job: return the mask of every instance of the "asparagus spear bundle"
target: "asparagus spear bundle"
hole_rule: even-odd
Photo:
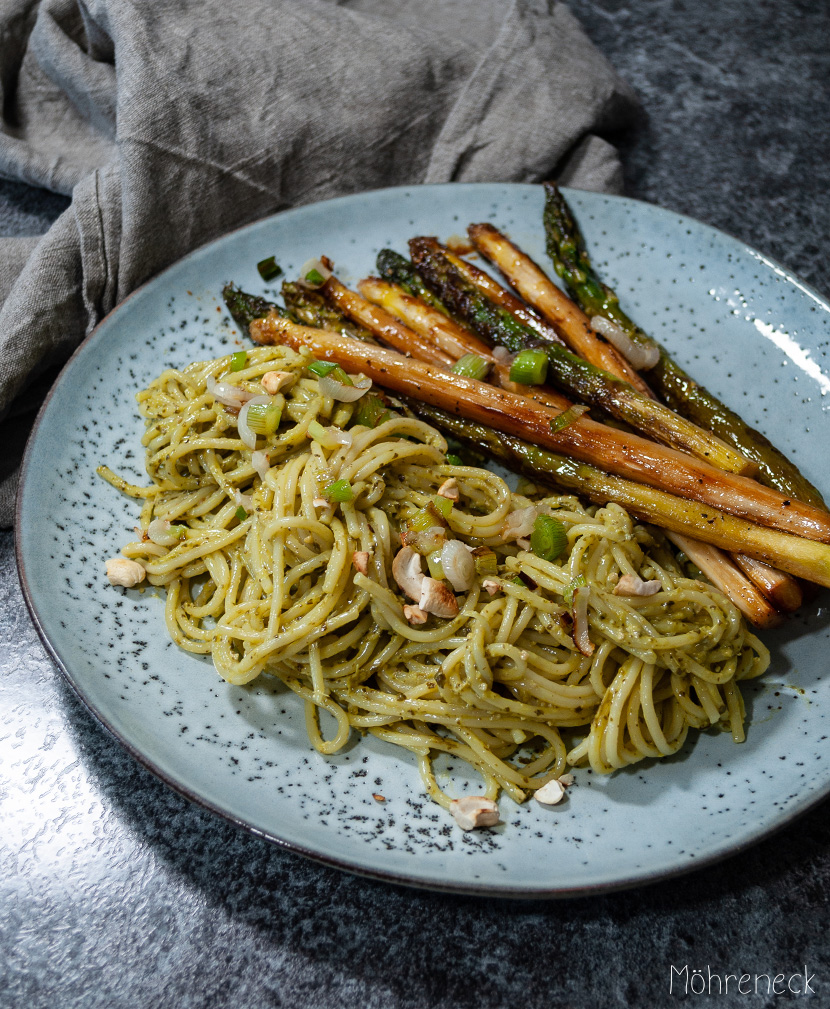
[[[588,317],[525,253],[490,224],[472,224],[467,228],[474,248],[500,269],[508,281],[521,295],[534,303],[549,321],[561,331],[566,343],[578,354],[595,364],[606,362],[606,368],[619,378],[630,382],[632,370],[619,353],[614,358],[604,336],[595,332]],[[794,579],[742,554],[734,554],[731,561],[711,547],[705,547],[677,534],[669,536],[743,609],[749,589],[736,596],[734,586],[738,580],[734,565],[780,609],[790,611],[799,608],[803,594]],[[489,275],[453,257],[467,277],[486,294],[507,307],[507,302],[494,293],[504,290]],[[639,351],[635,354],[628,350],[639,366],[646,363],[644,354]],[[639,375],[637,388],[649,395],[654,395]],[[746,614],[757,623],[756,617],[745,609]]]
[[[632,342],[658,351],[657,363],[648,371],[648,380],[661,399],[677,411],[732,445],[758,466],[760,479],[787,494],[820,507],[825,506],[821,494],[779,450],[762,434],[748,425],[742,418],[689,376],[664,348],[637,326],[621,308],[617,295],[599,279],[592,266],[581,232],[561,193],[553,183],[545,183],[546,199],[544,219],[548,253],[557,272],[575,299],[589,317],[601,316],[620,327]]]
[[[545,344],[544,349],[550,363],[549,378],[579,401],[595,406],[651,437],[715,463],[719,468],[738,473],[754,472],[754,468],[743,456],[712,435],[689,423],[668,408],[646,397],[608,372],[597,368],[559,345]],[[413,263],[430,288],[453,312],[466,321],[488,343],[501,345],[513,352],[539,345],[538,335],[467,280],[446,255],[437,240],[429,238],[417,238],[410,241]]]

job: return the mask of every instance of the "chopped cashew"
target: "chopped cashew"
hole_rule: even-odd
[[[421,559],[419,554],[410,547],[404,546],[395,556],[392,566],[392,574],[395,581],[408,597],[416,601],[420,600],[422,583],[425,577],[421,570]]]
[[[364,575],[368,575],[368,564],[370,555],[368,551],[354,551],[352,555],[352,563],[355,569],[360,573]]]
[[[614,595],[639,596],[650,596],[655,594],[661,590],[662,584],[659,579],[644,581],[638,576],[634,576],[626,574],[621,577],[614,589]]]
[[[498,807],[494,801],[484,796],[464,796],[459,799],[453,800],[450,805],[450,813],[462,830],[468,831],[478,827],[493,826],[500,822]]]
[[[484,579],[482,583],[482,587],[491,596],[495,595],[502,587],[501,582],[493,579]]]
[[[405,617],[410,624],[416,625],[420,625],[426,622],[429,615],[417,606],[406,604],[403,608],[403,612]]]
[[[314,499],[312,503],[315,508],[331,508],[332,504],[329,500],[323,497],[318,497]]]
[[[424,577],[421,586],[421,591],[418,605],[421,610],[447,619],[455,616],[459,613],[458,599],[444,582],[428,577]]]
[[[563,787],[567,788],[574,784],[575,780],[574,775],[569,772],[559,776],[558,781]]]
[[[271,371],[264,374],[259,382],[269,395],[275,395],[293,381],[294,374],[290,372],[280,371]]]
[[[106,560],[106,571],[107,577],[112,585],[117,586],[132,587],[144,580],[146,573],[145,568],[138,562],[121,557]]]
[[[457,482],[454,477],[450,477],[442,483],[437,492],[438,495],[455,502],[459,500],[460,495]]]
[[[565,786],[557,779],[553,779],[534,792],[534,798],[543,805],[553,805],[559,803],[565,795]]]

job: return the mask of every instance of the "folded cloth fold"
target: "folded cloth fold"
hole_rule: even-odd
[[[0,175],[72,196],[71,204],[36,245],[0,239],[0,294],[0,417],[22,416],[14,401],[35,379],[66,358],[106,313],[143,282],[190,250],[243,224],[292,205],[389,185],[455,181],[537,181],[556,172],[573,186],[612,191],[620,187],[620,172],[614,149],[595,134],[627,126],[637,102],[563,5],[549,0],[426,0],[413,5],[400,0],[240,0],[162,0],[134,5],[115,0],[8,0],[0,14],[0,88],[4,118],[0,124]],[[5,460],[0,487],[0,525],[11,524],[15,460]]]

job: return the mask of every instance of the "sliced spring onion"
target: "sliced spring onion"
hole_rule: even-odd
[[[449,453],[446,457],[447,464],[457,466],[462,466],[464,465],[463,461],[459,455],[453,453]]]
[[[443,536],[444,529],[448,526],[447,518],[431,500],[425,507],[417,510],[405,524],[405,533],[407,537],[413,534],[420,533],[437,528]]]
[[[343,372],[339,370],[319,378],[318,383],[319,389],[322,394],[331,398],[337,402],[350,403],[355,402],[366,394],[372,386],[372,381],[368,378],[353,380]]]
[[[206,380],[206,390],[215,400],[229,406],[238,408],[255,395],[244,388],[216,380],[214,376],[209,375]]]
[[[246,367],[248,354],[245,350],[232,353],[230,360],[230,371],[235,372],[243,370]]]
[[[488,576],[494,576],[498,574],[498,567],[497,556],[491,548],[483,546],[475,548],[471,555],[474,561],[476,571],[479,575]]]
[[[303,286],[314,289],[322,286],[332,274],[330,269],[319,259],[312,258],[306,261],[300,269],[300,279],[299,283]]]
[[[527,385],[539,385],[544,383],[547,376],[549,361],[547,355],[543,350],[535,349],[527,349],[519,352],[514,359],[510,367],[509,377],[512,382]]]
[[[251,462],[255,470],[264,482],[270,469],[270,457],[268,452],[264,450],[252,452]]]
[[[352,423],[370,428],[375,428],[392,418],[392,413],[377,395],[370,393],[362,398],[352,418]]]
[[[582,655],[589,656],[593,654],[595,647],[591,641],[589,635],[588,606],[590,594],[590,587],[580,586],[574,590],[573,605],[573,639]]]
[[[366,394],[372,386],[372,381],[368,378],[364,378],[354,381],[340,366],[330,362],[312,361],[308,366],[308,370],[318,377],[318,382],[321,393],[339,402],[355,402]]]
[[[440,549],[434,551],[427,556],[427,560],[430,576],[435,579],[439,580],[443,580],[445,576],[442,564],[442,550]]]
[[[155,518],[150,523],[147,529],[147,535],[152,542],[158,545],[170,547],[175,545],[186,538],[187,531],[187,527],[182,525],[173,525],[167,520],[159,518]]]
[[[539,557],[548,561],[552,561],[559,557],[567,545],[567,538],[564,525],[556,519],[547,515],[539,515],[536,519],[530,538],[531,550]]]
[[[319,443],[323,448],[330,449],[334,449],[342,445],[347,445],[351,443],[351,436],[350,432],[344,431],[334,426],[328,427],[323,426],[320,422],[315,420],[310,423],[308,429],[308,436]]]
[[[308,429],[308,436],[314,440],[322,443],[327,437],[328,433],[326,428],[318,421],[315,420],[310,422]]]
[[[647,370],[653,367],[658,363],[660,356],[660,349],[655,345],[646,345],[635,343],[621,327],[605,317],[597,315],[590,319],[590,324],[592,328],[603,336],[621,353],[636,370]]]
[[[265,436],[272,435],[277,429],[281,420],[282,406],[278,400],[274,399],[269,403],[252,402],[248,407],[247,416],[247,424],[255,434]]]
[[[276,278],[282,274],[282,268],[277,264],[274,256],[270,256],[258,262],[257,269],[262,279],[266,281],[270,281]]]
[[[574,592],[579,588],[585,587],[587,583],[584,575],[581,574],[572,579],[570,583],[563,593],[563,598],[565,605],[570,607],[573,602]]]
[[[429,520],[433,523],[425,528],[414,528],[408,524],[402,531],[401,535],[402,543],[423,556],[427,557],[436,551],[440,551],[446,540],[445,527],[437,524],[437,520],[433,516],[429,516]],[[418,512],[414,518],[416,519],[422,513]]]
[[[325,488],[324,495],[328,501],[336,503],[344,503],[352,500],[354,496],[353,488],[349,482],[343,478],[332,482]]]
[[[240,506],[236,510],[235,514],[237,519],[241,522],[245,520],[248,514],[244,507]]]
[[[476,572],[475,562],[470,552],[460,540],[447,540],[442,548],[441,555],[441,562],[444,574],[456,592],[464,592],[469,590],[473,583]]]
[[[577,420],[584,414],[588,412],[589,408],[583,404],[575,404],[570,407],[561,413],[551,421],[551,430],[554,432],[559,432]]]
[[[348,377],[341,367],[335,363],[323,361],[313,360],[307,366],[308,370],[318,377],[322,377],[336,371],[342,373],[341,381],[350,381]]]
[[[440,517],[430,512],[429,508],[425,507],[415,512],[411,519],[406,522],[406,529],[407,533],[416,533],[425,531],[438,524],[437,519]]]
[[[237,429],[244,444],[252,450],[256,448],[256,433],[249,424],[249,414],[258,407],[264,407],[270,405],[271,401],[271,397],[264,395],[260,396],[256,396],[246,402],[240,410],[237,419]]]
[[[533,530],[536,519],[539,513],[539,506],[532,505],[527,507],[510,512],[507,517],[501,531],[502,538],[506,543],[512,539],[521,539],[529,536]]]
[[[476,354],[469,353],[462,356],[452,367],[452,372],[461,376],[481,381],[486,377],[489,372],[491,367],[491,363]]]
[[[440,495],[437,495],[432,498],[432,504],[444,520],[449,519],[453,506],[453,501]]]

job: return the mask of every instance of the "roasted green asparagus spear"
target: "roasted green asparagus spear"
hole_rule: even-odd
[[[329,329],[364,340],[373,340],[372,335],[362,327],[353,322],[336,307],[330,304],[322,294],[293,282],[284,282],[282,286],[283,298],[287,307],[282,307],[261,296],[245,292],[232,283],[227,283],[223,289],[223,298],[232,317],[245,334],[249,334],[251,322],[256,319],[263,318],[273,311],[279,315],[304,324]]]
[[[544,351],[550,363],[549,380],[582,402],[598,407],[646,435],[705,459],[724,470],[739,473],[753,472],[754,468],[737,452],[706,431],[701,430],[666,407],[632,389],[627,383],[592,365],[560,345],[541,342],[537,334],[508,311],[492,301],[477,287],[468,281],[444,253],[436,239],[422,237],[411,240],[410,247],[413,264],[429,287],[453,313],[463,319],[488,343],[502,345],[513,353],[534,346]]]
[[[275,311],[279,314],[285,314],[284,310],[274,303],[259,295],[253,295],[243,291],[232,283],[227,283],[224,287],[222,292],[225,303],[232,317],[244,334],[248,336],[250,324],[256,319],[266,317],[271,311]]]
[[[380,277],[403,288],[410,295],[421,298],[425,303],[445,314],[449,314],[448,309],[440,300],[427,286],[410,261],[403,256],[391,249],[383,249],[378,255],[376,262],[377,269]]]
[[[592,266],[581,232],[561,192],[553,183],[545,183],[546,198],[544,220],[548,253],[556,271],[574,298],[590,318],[599,315],[618,325],[633,342],[659,349],[658,363],[647,372],[649,384],[662,400],[675,410],[736,448],[758,466],[758,478],[786,494],[819,507],[825,507],[821,494],[779,450],[762,434],[748,425],[742,418],[689,376],[661,345],[637,326],[621,308],[616,293],[602,283]]]

